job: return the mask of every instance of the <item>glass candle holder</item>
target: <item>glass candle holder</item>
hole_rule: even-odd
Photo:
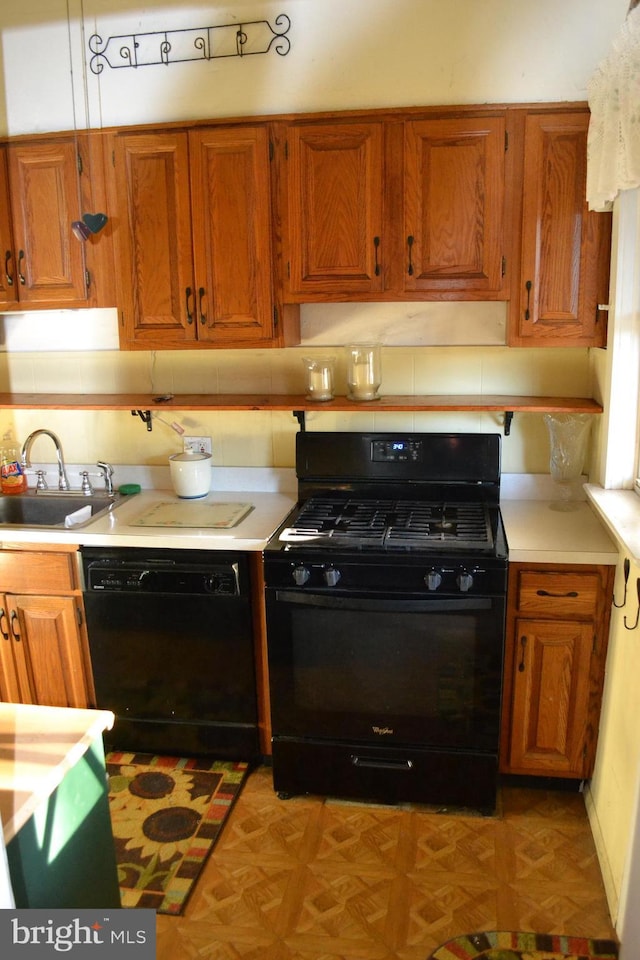
[[[347,373],[348,393],[349,399],[356,401],[369,401],[379,399],[378,392],[381,382],[380,344],[370,343],[368,344],[355,344],[347,347],[348,368]]]
[[[303,363],[306,369],[307,385],[306,399],[314,401],[327,401],[333,399],[334,364],[336,360],[332,357],[303,358]]]

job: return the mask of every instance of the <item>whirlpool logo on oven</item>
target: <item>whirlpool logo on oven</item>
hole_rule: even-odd
[[[138,960],[156,960],[156,915],[154,909],[118,909],[106,912],[98,909],[66,910],[23,909],[25,910],[0,910],[0,953],[4,956],[32,960],[70,954],[74,960],[89,958],[134,958]]]
[[[373,725],[372,728],[373,733],[379,736],[386,736],[393,735],[394,729],[387,726],[381,726]]]

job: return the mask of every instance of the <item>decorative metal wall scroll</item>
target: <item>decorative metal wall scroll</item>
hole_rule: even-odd
[[[105,40],[98,34],[92,35],[87,43],[93,56],[90,60],[90,68],[94,74],[99,75],[106,65],[112,68],[135,67],[219,58],[265,54],[273,48],[279,55],[284,56],[289,52],[291,44],[287,36],[291,23],[288,15],[280,14],[274,21],[274,27],[266,20],[199,28],[112,36]]]

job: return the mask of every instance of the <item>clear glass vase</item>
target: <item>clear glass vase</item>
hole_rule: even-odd
[[[302,361],[306,371],[306,399],[314,401],[327,401],[333,398],[334,369],[335,357],[303,357]]]
[[[347,372],[348,398],[355,401],[369,401],[379,399],[378,391],[381,384],[381,368],[380,345],[376,343],[364,343],[347,346]]]
[[[559,488],[560,498],[555,509],[573,509],[573,503],[577,498],[580,478],[582,474],[585,461],[592,418],[590,414],[544,414],[544,420],[549,431],[550,445],[550,474]]]

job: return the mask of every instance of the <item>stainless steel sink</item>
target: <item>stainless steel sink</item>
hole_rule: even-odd
[[[5,495],[0,497],[0,525],[58,528],[73,527],[81,527],[94,520],[99,516],[111,510],[123,500],[119,495],[96,494],[84,495],[78,492],[30,491],[24,494],[14,495]],[[78,518],[79,522],[71,521],[65,525],[65,520],[77,511],[90,506],[91,513],[87,518],[83,515]]]

